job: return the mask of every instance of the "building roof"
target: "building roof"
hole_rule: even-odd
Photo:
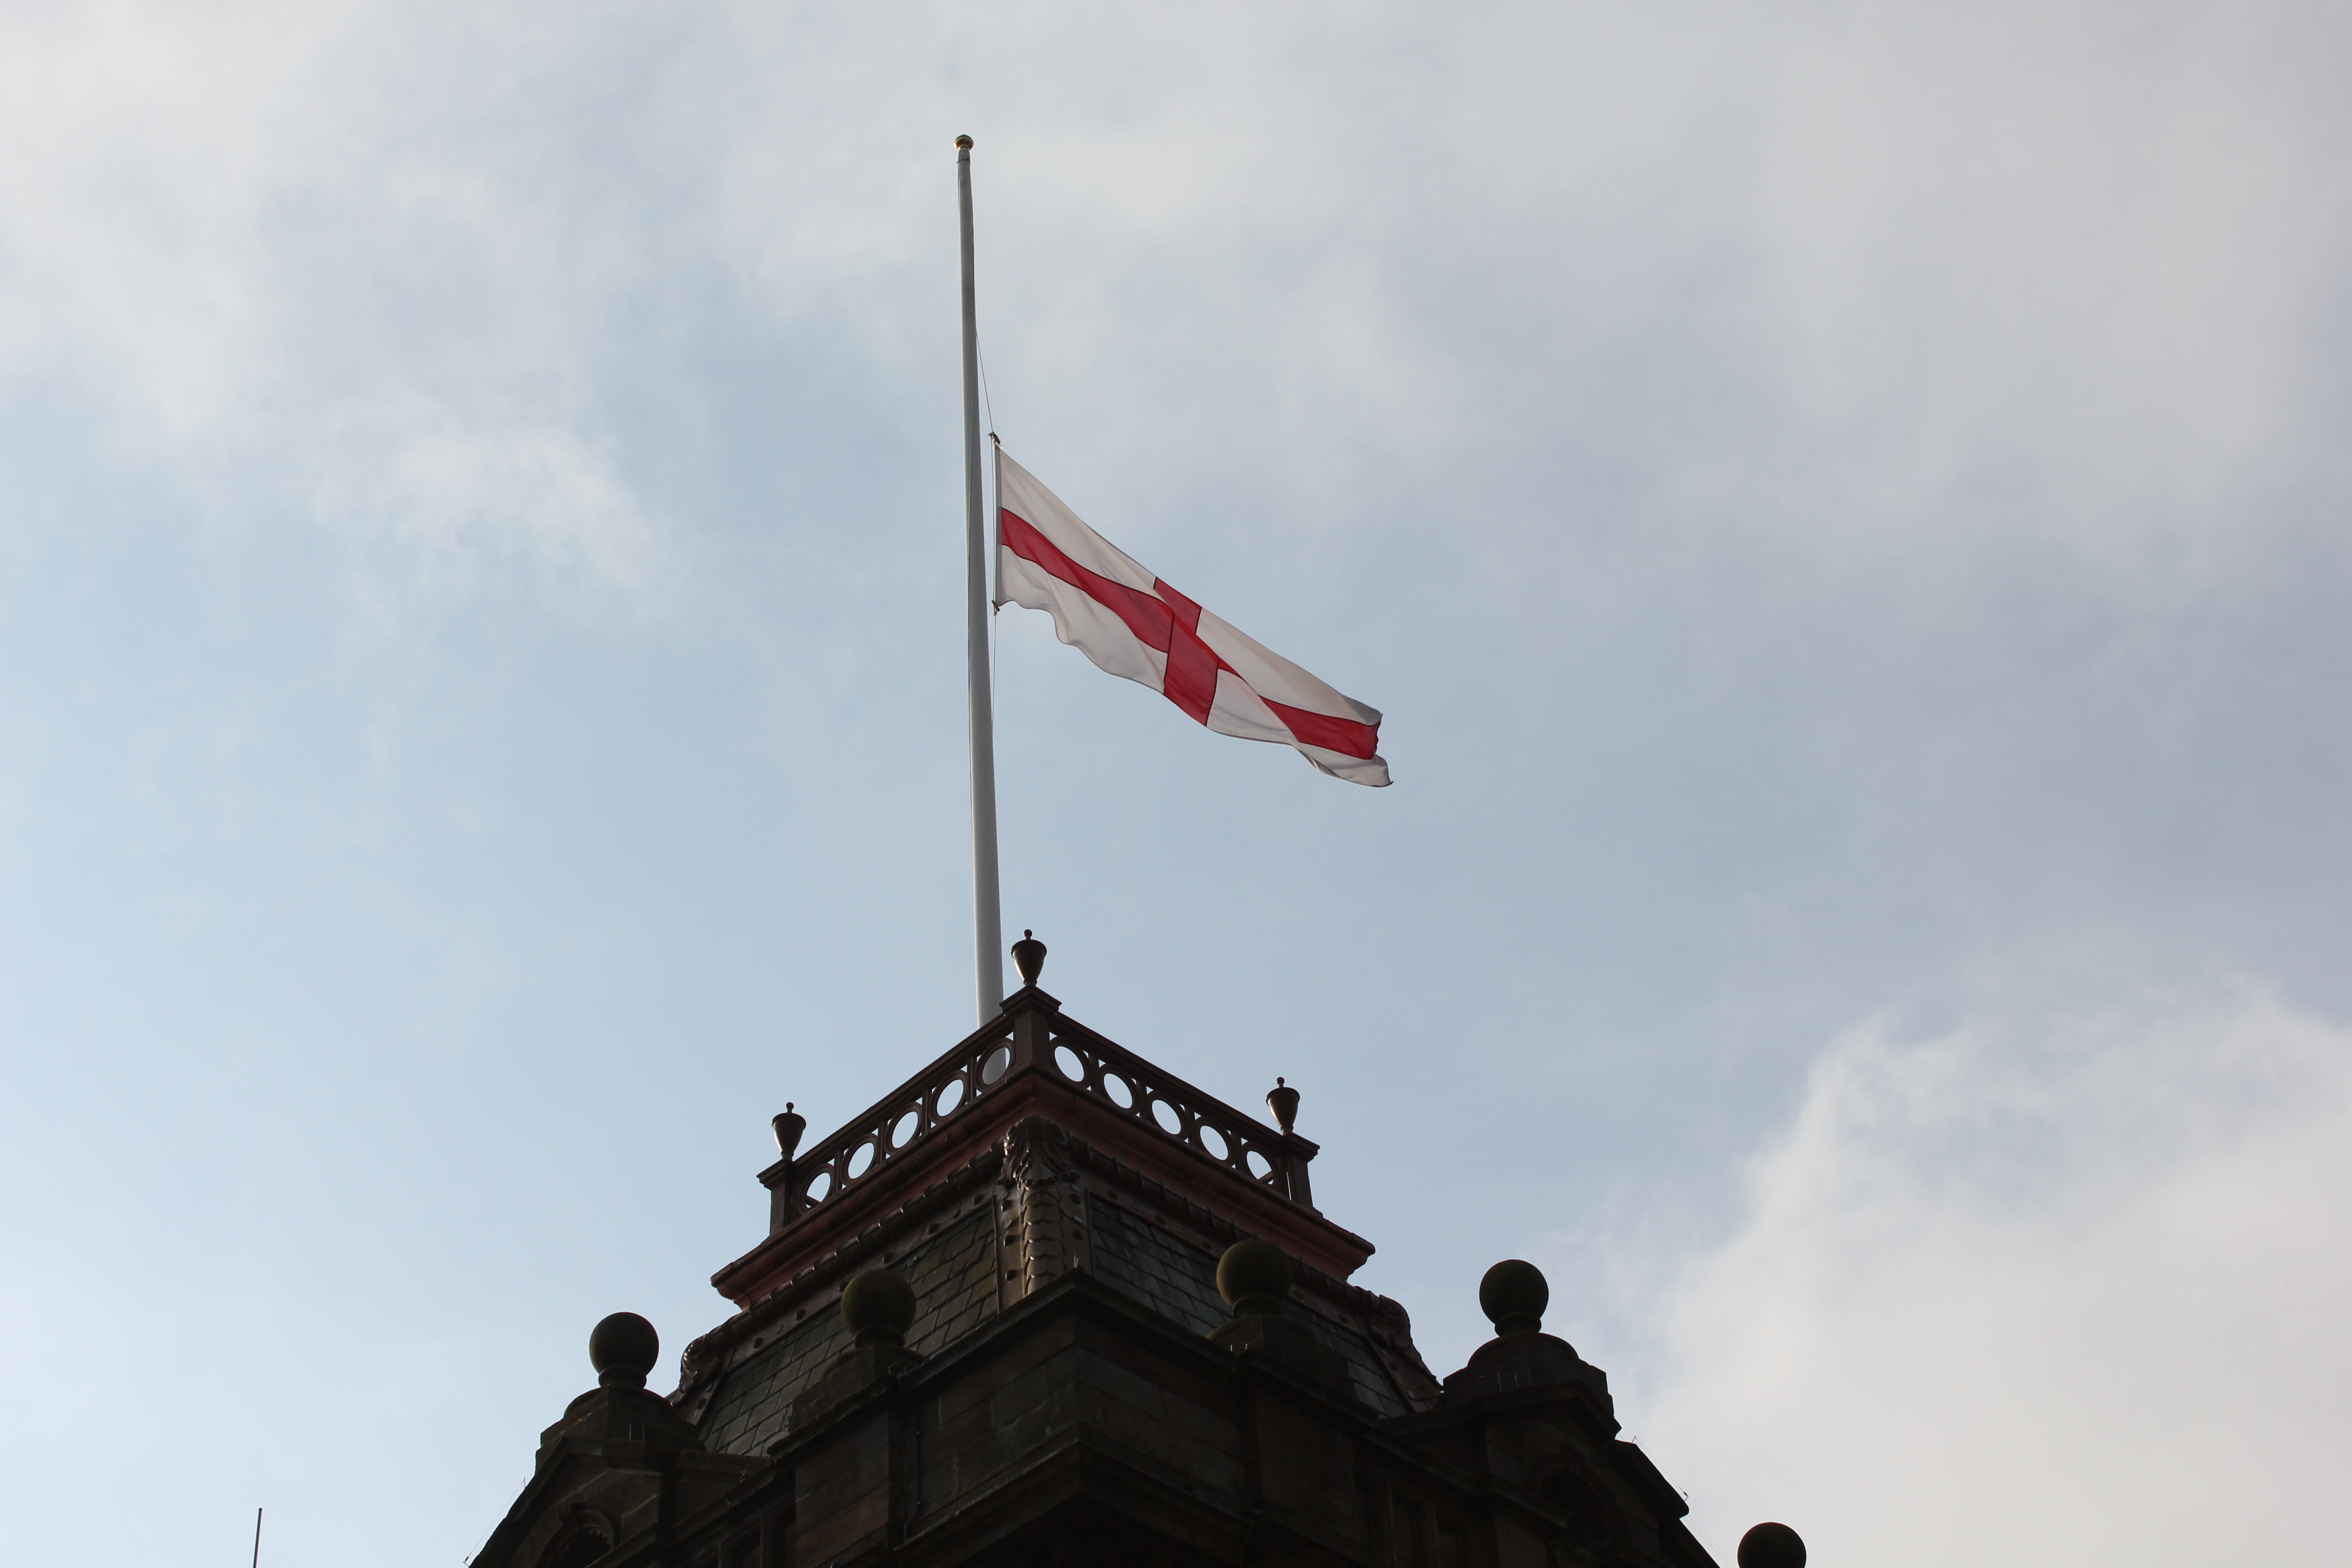
[[[1007,1001],[1005,1012],[803,1152],[794,1146],[759,1176],[772,1194],[770,1235],[713,1277],[740,1311],[687,1348],[674,1402],[714,1452],[759,1454],[784,1433],[791,1405],[849,1345],[834,1306],[846,1279],[871,1267],[891,1267],[914,1287],[918,1310],[907,1348],[927,1356],[949,1346],[1064,1273],[1078,1270],[1191,1334],[1205,1335],[1231,1316],[1216,1285],[1217,1258],[1234,1241],[1256,1237],[1279,1245],[1297,1265],[1292,1310],[1346,1363],[1354,1397],[1378,1416],[1432,1409],[1443,1393],[1414,1349],[1402,1307],[1346,1282],[1373,1248],[1315,1208],[1307,1170],[1318,1147],[1285,1126],[1268,1126],[1062,1015],[1058,1001],[1030,984]],[[1282,1121],[1296,1115],[1297,1091],[1284,1087],[1269,1099]],[[796,1135],[799,1117],[780,1118],[780,1139]]]

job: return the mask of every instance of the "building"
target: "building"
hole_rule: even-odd
[[[779,1115],[768,1237],[713,1277],[738,1311],[686,1349],[675,1394],[646,1390],[659,1343],[644,1319],[616,1313],[591,1335],[599,1384],[543,1433],[535,1474],[474,1562],[476,1568],[814,1568],[833,1564],[1379,1564],[1385,1568],[1704,1568],[1713,1561],[1683,1526],[1684,1500],[1637,1447],[1620,1439],[1605,1375],[1539,1327],[1548,1289],[1532,1265],[1497,1264],[1479,1288],[1497,1336],[1442,1381],[1423,1363],[1402,1306],[1348,1282],[1374,1249],[1314,1206],[1309,1173],[1318,1147],[1293,1131],[1299,1096],[1277,1079],[1268,1127],[1076,1023],[1036,984],[1044,944],[1026,940],[1013,950],[1025,983],[993,1020],[803,1154],[799,1115]],[[1804,1557],[1792,1531],[1761,1525],[1740,1551],[1747,1568],[1797,1568]]]

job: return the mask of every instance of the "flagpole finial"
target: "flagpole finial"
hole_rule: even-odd
[[[958,136],[955,140],[955,146],[961,150],[969,151],[974,146],[973,139],[967,134]]]

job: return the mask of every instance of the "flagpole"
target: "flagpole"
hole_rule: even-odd
[[[973,891],[978,1019],[982,1026],[999,1015],[1004,998],[992,738],[992,710],[988,658],[988,568],[982,497],[971,163],[971,137],[956,138],[961,224],[964,456],[966,499],[969,723],[974,859]]]

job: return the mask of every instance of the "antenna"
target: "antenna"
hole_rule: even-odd
[[[257,1568],[263,1511],[261,1508],[257,1506],[253,1552],[253,1568]]]

